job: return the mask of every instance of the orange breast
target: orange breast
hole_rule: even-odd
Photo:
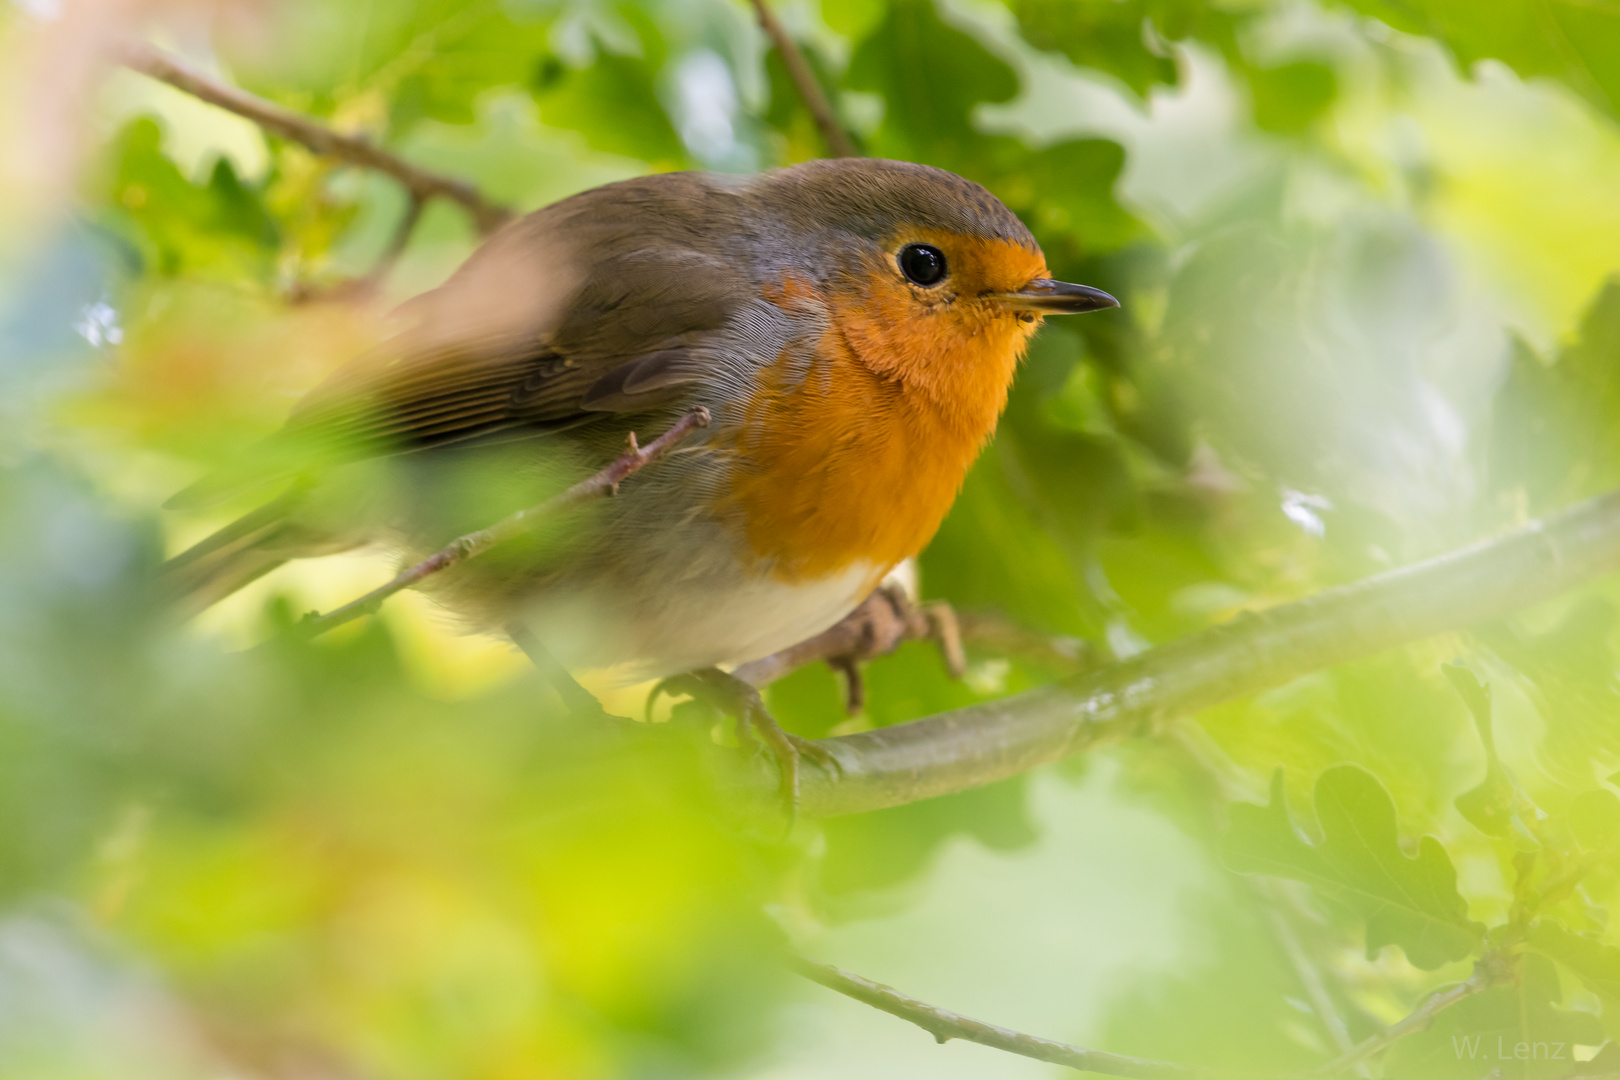
[[[863,562],[873,565],[873,584],[895,564],[919,551],[933,537],[954,499],[970,464],[995,428],[1019,357],[1034,325],[972,303],[924,311],[904,287],[882,287],[854,295],[821,297],[831,324],[812,349],[785,352],[764,374],[735,436],[737,463],[732,490],[723,503],[742,523],[750,552],[780,581],[812,581]],[[1020,247],[1021,261],[1039,260]]]

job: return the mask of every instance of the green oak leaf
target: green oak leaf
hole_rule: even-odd
[[[1609,1001],[1620,1003],[1620,949],[1589,935],[1574,932],[1555,920],[1541,918],[1531,927],[1527,940],[1531,948],[1559,962],[1577,974],[1590,990]]]
[[[1400,1040],[1389,1052],[1384,1075],[1391,1077],[1421,1077],[1425,1080],[1472,1080],[1492,1074],[1516,1080],[1539,1080],[1570,1075],[1574,1067],[1574,1046],[1599,1046],[1605,1039],[1602,1023],[1594,1014],[1557,1008],[1562,998],[1556,969],[1545,957],[1526,955],[1522,975],[1517,984],[1496,986],[1463,1000],[1440,1013],[1431,1027]]]
[[[1231,824],[1220,846],[1224,861],[1234,871],[1286,877],[1302,881],[1366,919],[1368,954],[1390,944],[1399,945],[1414,965],[1429,970],[1467,956],[1481,942],[1483,927],[1467,918],[1465,901],[1457,890],[1455,870],[1443,846],[1431,836],[1421,837],[1416,858],[1404,854],[1399,843],[1394,802],[1379,780],[1365,769],[1349,764],[1332,767],[1317,780],[1313,800],[1324,839],[1311,844],[1297,831],[1287,806],[1281,769],[1274,775],[1269,806],[1239,805],[1232,807]]]

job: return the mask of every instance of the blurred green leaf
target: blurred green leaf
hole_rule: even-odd
[[[1151,234],[1144,224],[1117,202],[1113,191],[1125,162],[1125,151],[1119,144],[1098,138],[1066,141],[1033,153],[1018,147],[997,176],[982,163],[977,166],[979,178],[1023,218],[1038,237],[1060,237],[1073,240],[1073,247],[1063,252],[1067,258],[1086,257],[1148,239]]]
[[[1527,940],[1530,946],[1574,971],[1588,988],[1608,1001],[1620,1003],[1620,949],[1593,936],[1573,932],[1555,920],[1542,918],[1531,927]]]
[[[1296,971],[1279,945],[1267,912],[1242,889],[1215,889],[1199,897],[1199,907],[1209,931],[1206,950],[1194,964],[1184,966],[1148,987],[1140,986],[1110,995],[1104,1044],[1114,1051],[1226,1069],[1248,1075],[1303,1072],[1329,1055],[1319,1022],[1298,997]]]
[[[389,130],[397,137],[427,118],[460,125],[476,121],[478,96],[491,89],[522,86],[532,82],[551,56],[547,43],[551,27],[544,21],[515,19],[507,6],[496,3],[476,3],[462,7],[424,37],[414,38],[402,56],[384,70],[384,84],[370,87],[389,96]]]
[[[1491,0],[1483,5],[1459,0],[1345,0],[1355,10],[1378,19],[1403,32],[1435,38],[1448,46],[1465,68],[1482,59],[1498,59],[1526,78],[1541,76],[1554,77],[1614,115],[1620,108],[1620,12],[1608,5],[1586,3],[1581,0]]]
[[[1582,847],[1590,851],[1600,850],[1613,845],[1620,836],[1620,797],[1601,788],[1579,792],[1568,809],[1568,817],[1573,834]]]
[[[918,161],[972,173],[972,156],[983,137],[974,130],[969,115],[980,102],[1003,102],[1017,94],[1018,79],[1010,67],[967,33],[941,20],[932,0],[891,0],[886,20],[854,51],[845,80],[849,88],[881,95],[885,108],[882,123],[869,140],[868,152],[876,156]]]
[[[1457,797],[1454,804],[1464,817],[1487,835],[1498,837],[1517,836],[1533,847],[1536,841],[1516,814],[1522,795],[1502,764],[1497,753],[1494,736],[1490,688],[1461,663],[1442,664],[1442,672],[1464,701],[1474,721],[1486,759],[1486,775],[1479,785]]]
[[[1175,84],[1178,71],[1173,56],[1163,43],[1195,36],[1207,42],[1231,45],[1233,16],[1222,6],[1185,0],[1020,0],[1014,6],[1023,35],[1035,48],[1062,51],[1073,63],[1113,75],[1139,94],[1145,94],[1154,84]]]
[[[384,5],[348,3],[276,5],[266,20],[238,39],[233,35],[248,28],[225,22],[220,33],[232,58],[234,79],[252,91],[321,116],[339,112],[373,130],[385,129],[391,138],[402,135],[424,118],[470,123],[475,97],[488,88],[524,83],[545,54],[550,20],[522,15],[520,4],[489,0],[401,0]]]
[[[1544,751],[1551,759],[1572,765],[1585,761],[1594,750],[1620,747],[1620,730],[1613,722],[1616,707],[1620,707],[1620,685],[1615,676],[1620,667],[1611,638],[1616,626],[1616,606],[1606,597],[1588,595],[1569,608],[1556,623],[1538,633],[1513,623],[1481,631],[1482,639],[1520,673],[1546,724]]]
[[[281,231],[256,192],[243,185],[227,159],[216,160],[207,183],[194,185],[162,151],[163,130],[150,117],[133,120],[116,138],[107,152],[111,160],[107,197],[113,208],[108,219],[121,234],[131,239],[149,266],[161,274],[199,273],[213,277],[245,277],[262,280],[269,275]]]
[[[1620,482],[1620,382],[1613,360],[1620,351],[1620,280],[1610,280],[1597,293],[1583,315],[1575,340],[1550,359],[1541,357],[1520,341],[1514,351],[1508,382],[1494,402],[1490,450],[1492,480],[1501,490],[1527,498],[1536,513]]]
[[[1333,102],[1337,91],[1337,80],[1333,67],[1314,61],[1297,61],[1273,67],[1252,67],[1246,73],[1253,101],[1255,123],[1263,130],[1283,135],[1297,135],[1326,112]]]
[[[1289,813],[1280,769],[1273,777],[1271,803],[1264,807],[1242,804],[1232,807],[1230,827],[1220,846],[1227,865],[1236,871],[1287,877],[1306,882],[1325,895],[1347,905],[1367,920],[1367,948],[1369,956],[1387,944],[1399,945],[1413,964],[1429,970],[1466,956],[1478,945],[1484,928],[1467,918],[1467,906],[1456,886],[1456,873],[1444,848],[1431,835],[1420,838],[1416,858],[1405,855],[1398,841],[1394,803],[1378,778],[1356,765],[1343,765],[1325,771],[1317,781],[1313,803],[1324,837],[1318,845],[1306,842],[1298,832]]]
[[[646,160],[664,168],[675,167],[687,161],[684,147],[659,100],[655,84],[656,68],[637,58],[603,54],[588,67],[580,69],[562,67],[550,68],[535,92],[543,124],[579,132],[594,149]]]
[[[817,886],[824,891],[830,917],[858,916],[863,911],[862,895],[898,885],[919,875],[946,841],[957,835],[970,836],[991,849],[1007,851],[1028,848],[1038,837],[1026,809],[1026,778],[1019,777],[966,792],[862,815],[831,819],[821,825],[827,848],[816,868]]]

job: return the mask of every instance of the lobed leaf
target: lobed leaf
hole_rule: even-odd
[[[1466,904],[1456,887],[1456,872],[1444,847],[1430,835],[1420,838],[1416,858],[1404,854],[1399,843],[1394,801],[1375,776],[1356,765],[1339,765],[1324,772],[1315,786],[1314,803],[1323,838],[1320,844],[1309,843],[1297,830],[1287,807],[1281,769],[1275,774],[1268,806],[1234,805],[1230,827],[1220,846],[1226,865],[1239,872],[1274,875],[1302,881],[1366,919],[1368,954],[1390,944],[1399,945],[1414,965],[1429,970],[1469,955],[1482,940],[1483,927],[1467,918]]]

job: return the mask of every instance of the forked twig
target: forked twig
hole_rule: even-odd
[[[797,44],[777,19],[765,0],[752,0],[760,24],[778,52],[802,100],[810,112],[834,157],[856,157],[860,155],[849,136],[837,120],[830,102]]]
[[[501,543],[531,531],[544,518],[565,507],[596,497],[616,494],[619,482],[659,458],[697,429],[707,427],[711,420],[708,410],[700,406],[685,414],[673,427],[644,447],[638,445],[633,431],[629,437],[629,448],[606,468],[540,504],[512,514],[493,525],[457,539],[424,560],[400,572],[386,584],[326,614],[309,616],[298,625],[301,636],[313,637],[374,612],[391,596],[437,573],[476,556]]]

